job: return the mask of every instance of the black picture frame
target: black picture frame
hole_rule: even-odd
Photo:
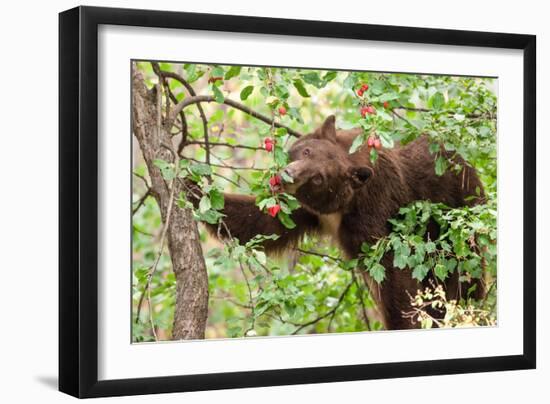
[[[78,7],[59,14],[59,218],[59,390],[77,397],[96,397],[314,383],[480,372],[536,368],[536,188],[536,107],[536,36],[527,35],[374,25],[176,12],[88,7]],[[523,172],[524,178],[523,205],[523,355],[340,366],[172,376],[98,381],[98,98],[98,28],[100,24],[235,32],[414,43],[518,49],[523,51],[524,80],[523,101]]]

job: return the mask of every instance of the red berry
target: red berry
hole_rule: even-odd
[[[374,146],[375,138],[373,136],[369,136],[368,140],[367,138],[367,143],[368,147],[372,147]]]
[[[364,83],[366,84],[362,84],[361,88],[363,91],[367,91],[369,88],[368,84]]]
[[[277,204],[277,205],[272,206],[267,209],[269,214],[271,217],[275,217],[280,210],[280,205]]]
[[[281,116],[284,116],[287,112],[286,108],[284,106],[280,106],[282,107],[279,107],[278,111]]]
[[[368,107],[362,107],[360,110],[361,116],[364,117],[365,117],[368,112]]]
[[[279,175],[275,175],[269,179],[269,183],[270,187],[273,192],[277,192],[281,191],[282,185],[282,180],[280,176]]]
[[[264,140],[265,150],[269,152],[273,151],[274,146],[276,142],[276,141],[270,138],[267,138]]]
[[[358,96],[361,96],[359,97],[363,96],[364,91],[361,87],[357,92]]]
[[[389,109],[389,105],[390,106],[388,101],[386,101],[383,103],[383,107],[387,109],[388,107]]]
[[[376,140],[375,138],[373,144],[375,148],[375,149],[379,150],[382,147],[380,139],[376,138]]]
[[[375,114],[376,112],[375,108],[371,105],[370,105],[366,107],[366,112],[369,114]]]

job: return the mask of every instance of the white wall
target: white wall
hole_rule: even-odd
[[[2,124],[0,128],[1,199],[0,242],[2,281],[0,288],[0,361],[1,381],[0,398],[5,402],[68,402],[70,398],[56,391],[57,357],[57,13],[78,4],[72,1],[44,2],[4,2],[2,10],[1,34],[0,95]],[[538,282],[543,286],[550,278],[542,255],[550,240],[550,233],[542,231],[550,226],[548,213],[543,210],[549,196],[544,181],[550,173],[550,162],[540,152],[550,147],[550,128],[544,113],[550,109],[550,102],[543,92],[550,90],[548,77],[542,73],[550,71],[550,30],[543,1],[508,2],[464,0],[457,2],[394,0],[390,2],[376,2],[343,0],[333,3],[287,1],[234,1],[172,2],[164,0],[127,2],[112,1],[90,1],[89,5],[142,8],[267,16],[442,28],[530,33],[538,35],[538,190],[538,243],[539,255]],[[310,401],[329,403],[342,400],[423,402],[437,397],[446,403],[481,402],[516,401],[528,399],[532,402],[540,402],[548,395],[547,384],[550,377],[549,326],[545,321],[550,304],[544,295],[546,288],[539,288],[538,307],[538,370],[327,384],[135,397],[110,399],[110,402],[172,402],[207,403],[291,402]]]

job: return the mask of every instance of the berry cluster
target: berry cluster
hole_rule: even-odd
[[[372,135],[368,137],[367,142],[367,146],[369,147],[373,147],[378,150],[382,147],[380,139],[376,136],[374,135]]]
[[[276,143],[276,140],[272,138],[266,138],[264,141],[264,147],[266,151],[271,152],[274,150],[274,147]]]
[[[376,110],[374,106],[367,101],[366,97],[364,97],[366,92],[369,88],[368,84],[363,83],[357,91],[357,95],[361,98],[361,104],[360,113],[363,118],[365,118],[369,115],[376,115]],[[380,139],[377,135],[373,133],[368,137],[367,142],[367,146],[374,149],[379,150],[383,147]],[[382,106],[386,109],[390,108],[390,105],[388,101],[384,101]]]

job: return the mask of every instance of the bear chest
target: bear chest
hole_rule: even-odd
[[[321,235],[329,237],[333,240],[332,241],[338,244],[339,242],[339,229],[341,224],[342,218],[342,213],[333,213],[331,214],[322,214],[318,216],[319,220]]]

